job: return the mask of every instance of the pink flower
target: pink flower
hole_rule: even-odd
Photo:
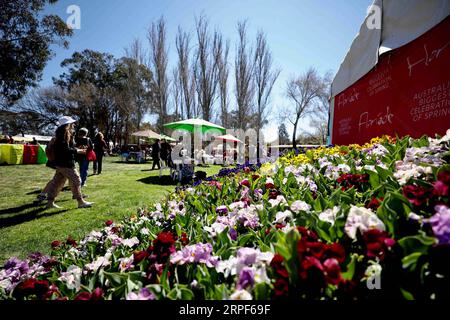
[[[323,264],[324,270],[325,275],[328,283],[335,285],[337,285],[342,281],[341,270],[339,263],[336,259],[332,258],[326,260]]]

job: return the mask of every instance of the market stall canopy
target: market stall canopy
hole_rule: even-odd
[[[52,139],[52,136],[33,135],[31,135],[25,134],[24,136],[28,138],[32,138],[31,139],[35,138],[37,141],[48,142]]]
[[[21,136],[21,135],[19,136],[14,136],[12,137],[15,142],[29,142],[33,141],[33,139],[25,136]]]
[[[177,140],[169,136],[162,134],[161,135],[161,139],[163,139],[170,142],[174,142],[177,141]]]
[[[177,130],[183,130],[191,132],[193,132],[195,128],[201,128],[201,132],[204,133],[209,130],[214,129],[218,130],[225,134],[226,130],[226,129],[221,126],[215,124],[202,119],[186,119],[188,120],[184,120],[170,123],[163,125],[166,127],[170,129]]]
[[[225,134],[227,135],[217,136],[216,135],[215,139],[219,139],[221,140],[234,142],[243,143],[243,142],[230,134]]]
[[[143,137],[155,139],[161,139],[161,135],[149,129],[147,130],[139,131],[131,134],[132,136]]]
[[[333,81],[331,91],[332,98],[352,85],[370,71],[378,62],[378,57],[387,52],[400,47],[414,40],[438,24],[450,15],[450,1],[446,0],[375,0],[371,8],[376,8],[368,11],[368,14],[343,61]],[[375,26],[378,18],[380,22],[380,27]],[[382,15],[377,17],[378,12]]]

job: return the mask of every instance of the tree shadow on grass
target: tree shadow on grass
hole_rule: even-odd
[[[4,218],[0,218],[0,229],[3,228],[16,225],[44,217],[52,216],[58,214],[68,211],[70,209],[66,209],[45,213],[43,212],[49,209],[44,206],[40,206],[34,210],[24,213],[15,215],[11,217]],[[0,211],[2,215],[6,210],[10,210],[15,209],[16,211],[22,209],[23,212],[23,207],[30,208],[30,205],[26,205],[15,208],[12,208]]]
[[[22,213],[28,209],[39,206],[33,203],[28,203],[23,205],[16,207],[9,208],[1,210],[0,211],[0,215],[9,214],[18,214]]]
[[[38,208],[42,207],[45,209],[45,205],[44,208],[42,204],[47,202],[45,200],[43,203],[37,203],[33,202],[22,205],[17,207],[13,207],[5,209],[0,210],[0,217],[1,215],[12,214],[25,214],[28,208],[29,209],[34,208],[38,209]],[[63,200],[58,200],[58,202],[65,202],[70,201],[67,199],[61,199]]]
[[[131,160],[129,161],[125,161],[115,160],[117,161],[113,161],[110,163],[123,164],[129,164],[140,165],[149,164],[153,163],[150,161],[146,161],[148,160],[140,162],[139,162]]]
[[[137,181],[147,184],[159,185],[163,185],[165,186],[169,185],[173,186],[177,186],[178,182],[173,180],[170,176],[162,176],[161,178],[158,176],[149,176],[149,177],[138,179]]]

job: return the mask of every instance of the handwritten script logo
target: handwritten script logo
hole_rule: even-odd
[[[349,103],[351,103],[358,100],[359,98],[360,93],[358,92],[353,88],[351,92],[349,94],[341,93],[338,98],[338,107],[342,107]]]
[[[413,68],[417,66],[418,65],[422,64],[426,66],[429,66],[429,64],[440,57],[442,52],[449,46],[450,42],[445,43],[442,47],[435,49],[430,52],[429,52],[426,44],[425,43],[423,47],[425,56],[422,58],[414,62],[411,62],[410,57],[407,57],[407,61],[409,73],[410,78],[411,77]]]
[[[360,115],[359,122],[359,131],[361,131],[361,129],[368,129],[374,126],[382,126],[386,124],[392,124],[392,120],[394,117],[394,113],[393,115],[390,111],[389,105],[386,109],[386,113],[383,114],[382,112],[378,113],[376,117],[374,118],[370,118],[369,116],[369,112],[365,112]]]

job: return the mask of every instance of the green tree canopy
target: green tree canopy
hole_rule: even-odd
[[[0,91],[3,97],[2,104],[10,105],[16,101],[24,95],[29,87],[36,86],[42,75],[43,70],[47,62],[52,56],[51,44],[60,44],[67,48],[68,44],[67,38],[72,35],[72,32],[61,18],[55,15],[42,15],[41,12],[46,4],[53,4],[58,0],[0,0]]]

